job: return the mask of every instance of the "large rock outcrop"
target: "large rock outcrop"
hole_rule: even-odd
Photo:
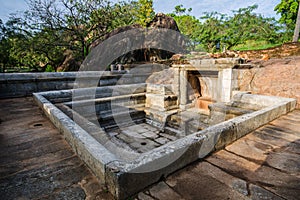
[[[278,96],[284,97],[293,98],[297,99],[298,106],[296,107],[300,108],[300,86],[299,82],[300,78],[300,56],[294,57],[288,57],[279,59],[279,58],[261,62],[261,67],[258,67],[250,69],[239,70],[238,77],[238,86],[240,90],[245,91],[250,91],[253,93],[258,94]]]
[[[144,48],[145,49],[140,49],[129,52],[121,56],[113,62],[116,63],[131,63],[136,62],[153,61],[172,58],[171,57],[175,54],[172,52],[167,51],[158,49]],[[147,24],[147,28],[164,28],[169,29],[180,32],[177,25],[175,20],[173,18],[166,15],[162,13],[158,13],[153,19],[152,21]],[[132,30],[132,29],[143,28],[142,26],[138,24],[133,24],[135,25],[131,25],[118,28],[107,34],[103,39],[95,41],[91,46],[93,48],[97,46],[97,45],[104,40],[109,38],[122,32]]]

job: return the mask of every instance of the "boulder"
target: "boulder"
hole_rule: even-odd
[[[171,58],[174,54],[173,52],[157,49],[146,48],[144,49],[140,49],[132,51],[129,52],[121,56],[112,63],[114,64],[121,63],[123,64],[128,63],[141,62],[145,62],[152,61],[152,62],[160,60],[167,59]],[[175,20],[173,18],[166,15],[162,13],[157,13],[159,14],[156,14],[152,21],[147,24],[147,28],[164,28],[169,29],[180,32],[177,25]],[[118,28],[109,33],[103,37],[103,39],[96,40],[91,46],[93,48],[97,46],[101,42],[106,39],[122,32],[130,30],[139,28],[143,28],[142,26],[138,24],[133,24],[135,25],[131,25]]]
[[[147,24],[147,27],[154,28],[165,28],[180,32],[180,31],[175,20],[173,18],[162,13],[157,13],[159,14],[156,14],[152,21]]]

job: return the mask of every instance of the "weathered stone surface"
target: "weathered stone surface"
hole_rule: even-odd
[[[291,134],[286,133],[281,133],[275,130],[276,129],[271,129],[272,126],[268,125],[267,125],[262,128],[257,130],[246,136],[245,135],[245,139],[247,139],[259,142],[264,143],[268,145],[273,146],[274,148],[278,147],[282,147],[287,145],[291,143],[290,142],[294,141],[293,138],[296,138]],[[283,135],[287,135],[285,138],[281,137]],[[289,141],[290,137],[287,136],[291,136],[292,139],[290,140]]]
[[[233,198],[241,199],[250,197],[252,199],[278,199],[282,197],[286,199],[297,199],[299,195],[298,189],[299,185],[299,140],[297,129],[293,128],[288,129],[289,124],[283,123],[285,128],[272,125],[268,125],[250,134],[227,148],[235,154],[229,153],[225,151],[221,151],[207,158],[208,162],[203,162],[184,169],[167,178],[167,188],[162,187],[160,183],[151,194],[145,194],[144,198],[165,199],[164,195],[172,196],[173,192],[183,199],[216,199]],[[108,199],[112,198],[101,186],[73,153],[63,140],[59,140],[59,133],[32,103],[31,98],[23,99],[1,100],[0,125],[1,134],[0,157],[6,160],[0,159],[1,170],[8,170],[0,174],[0,196],[7,199],[24,198],[35,198],[52,199],[56,198],[97,199]],[[254,156],[256,152],[260,157],[264,149],[267,156],[265,163],[261,164]],[[21,162],[8,158],[4,152],[9,152],[6,150],[12,151],[16,160],[21,160]],[[300,115],[300,111],[295,111],[287,117],[293,116],[294,122]],[[54,146],[49,149],[44,143],[48,140]],[[67,149],[61,149],[60,141],[65,145]],[[15,164],[17,167],[12,170],[9,168]],[[248,182],[249,190],[244,189]],[[30,155],[22,154],[22,151],[26,152]],[[250,196],[245,196],[246,190]],[[33,158],[32,155],[39,155]],[[162,196],[155,196],[153,193]],[[236,143],[238,147],[233,147]],[[41,163],[46,164],[41,167]],[[165,188],[169,192],[164,192]],[[40,152],[49,152],[44,154]],[[32,148],[32,152],[28,151]]]
[[[288,117],[289,115],[292,119],[296,119],[299,120],[300,119],[299,112],[300,114],[300,110],[295,110],[291,113],[289,113],[289,114]]]
[[[179,31],[179,29],[177,25],[175,20],[173,18],[162,13],[157,13],[153,20],[147,24],[147,27],[158,28],[165,28],[170,29],[175,31]]]
[[[259,200],[263,199],[268,200],[282,200],[284,199],[280,197],[265,189],[256,185],[250,184],[249,185],[250,199],[255,200]]]
[[[21,97],[27,96],[31,96],[33,92],[37,92],[55,90],[73,89],[75,80],[81,78],[80,84],[89,84],[93,83],[93,86],[97,86],[99,78],[102,85],[112,85],[116,83],[121,75],[111,75],[106,72],[80,72],[82,73],[74,72],[62,72],[58,73],[8,73],[0,74],[0,98]],[[108,82],[102,79],[107,79],[109,77]]]
[[[207,158],[207,161],[217,166],[223,170],[228,172],[228,173],[240,178],[245,179],[252,182],[252,183],[256,183],[262,186],[266,189],[280,196],[284,196],[290,199],[297,199],[299,194],[298,188],[300,187],[300,178],[291,174],[283,172],[271,167],[257,164],[248,160],[244,158],[228,152],[224,151],[220,151]]]
[[[248,60],[253,60],[252,63],[258,64],[262,64],[265,62],[261,62],[265,59],[267,60],[271,58],[280,58],[284,61],[283,62],[290,58],[294,56],[298,56],[300,53],[300,46],[299,42],[290,42],[288,43],[284,43],[284,44],[269,48],[260,50],[251,50],[241,51],[238,53],[241,58],[244,58]],[[272,59],[268,61],[270,62],[274,62]]]
[[[149,131],[142,134],[142,135],[147,138],[151,138],[154,139],[158,137],[158,133],[157,135],[154,131]]]
[[[229,174],[215,166],[214,166],[207,162],[204,161],[196,165],[196,171],[197,169],[198,173],[202,173],[210,176],[214,178],[219,181],[228,186],[234,190],[245,196],[248,196],[249,194],[247,187],[247,183],[246,181],[233,176]]]
[[[160,182],[149,190],[150,195],[157,199],[166,200],[175,200],[173,199],[183,200],[183,198],[177,193],[173,190],[164,182]]]
[[[300,177],[300,155],[298,154],[293,153],[289,152],[285,152],[286,149],[282,149],[278,148],[280,149],[275,149],[274,152],[268,154],[268,156],[265,161],[268,165],[272,167],[288,173],[296,175]],[[299,147],[297,148],[300,148],[300,144]]]
[[[0,146],[1,150],[0,161],[0,195],[2,199],[84,199],[90,197],[90,199],[113,199],[111,195],[100,185],[98,181],[85,166],[82,161],[78,158],[67,144],[59,133],[40,111],[33,102],[31,98],[19,98],[13,99],[0,100]],[[80,185],[83,181],[86,185]],[[94,189],[86,189],[91,186]]]
[[[153,140],[146,138],[141,138],[140,135],[149,129],[144,127],[128,126],[125,130],[124,134],[119,134],[115,137],[120,139],[138,153],[143,153],[136,157],[133,162],[127,162],[117,151],[110,151],[94,141],[88,133],[82,130],[77,126],[55,107],[46,100],[42,95],[51,95],[52,92],[41,94],[35,94],[35,97],[40,99],[44,103],[43,107],[47,115],[51,113],[49,116],[63,133],[74,149],[81,157],[94,171],[100,177],[105,176],[105,180],[112,180],[107,182],[110,188],[110,191],[118,197],[122,198],[128,197],[151,184],[159,180],[159,178],[195,160],[196,158],[205,156],[216,148],[220,148],[240,137],[286,112],[293,107],[285,105],[293,101],[290,99],[244,94],[235,98],[244,103],[256,103],[263,100],[264,106],[268,106],[266,109],[257,111],[206,129],[207,131],[197,134],[192,134],[199,130],[191,131],[191,135],[179,139],[171,143],[167,144],[170,140],[165,137],[160,137]],[[184,155],[189,154],[186,158],[182,156],[172,163],[169,163],[169,157],[170,157],[185,150]],[[145,174],[127,173],[132,171],[141,169],[154,170],[148,173],[149,178],[145,178]],[[214,140],[218,139],[220,134],[226,138],[230,136],[228,140],[223,140],[223,143],[215,146]],[[160,121],[164,123],[170,113],[160,112],[162,113]],[[190,120],[187,121],[183,120],[186,127],[194,125]],[[160,166],[163,159],[168,161],[169,166]],[[117,168],[119,171],[115,173],[106,174]],[[136,186],[130,185],[133,178]],[[193,113],[200,118],[199,113]],[[155,170],[151,167],[161,167]],[[209,139],[205,140],[204,133]],[[207,153],[202,149],[208,149]],[[120,162],[112,162],[118,159]],[[114,163],[117,166],[110,166]],[[191,118],[191,120],[196,120],[197,119]],[[154,148],[163,145],[159,148]]]
[[[146,81],[146,83],[151,83],[148,85],[159,84],[171,84],[175,83],[175,76],[176,72],[171,68],[167,69],[165,69],[161,71],[152,73]],[[149,88],[147,87],[147,89],[151,89]],[[156,91],[158,90],[153,90]]]
[[[154,140],[157,142],[158,142],[158,143],[163,145],[164,144],[168,143],[170,140],[166,138],[162,137],[160,137]]]
[[[234,144],[230,145],[225,148],[226,150],[242,156],[245,156],[247,159],[255,161],[259,163],[263,163],[267,157],[269,152],[273,149],[270,145],[247,139],[248,138],[244,138],[241,140],[237,140]]]
[[[242,139],[237,141],[233,144],[226,147],[226,151],[227,150],[243,157],[254,162],[264,164],[262,163],[266,163],[272,167],[280,170],[285,171],[291,174],[300,174],[300,157],[297,153],[297,149],[300,149],[300,143],[295,143],[291,144],[291,142],[268,135],[264,138],[257,136],[258,135],[265,135],[262,131],[260,132],[256,132],[256,135],[252,134],[248,135]]]
[[[176,136],[164,133],[160,133],[159,135],[173,141],[179,138],[176,137]]]
[[[270,123],[273,125],[281,127],[279,128],[284,128],[289,129],[296,133],[296,135],[299,135],[300,137],[299,122],[298,123],[294,122],[292,122],[289,120],[282,119],[279,121],[280,120],[276,120]]]
[[[155,200],[155,199],[148,195],[142,192],[141,191],[138,195],[138,200]]]
[[[173,109],[177,107],[177,97],[173,95],[154,94],[153,94],[147,93],[146,96],[146,105],[144,105],[148,108],[156,109],[159,111],[165,111]]]
[[[298,102],[298,107],[299,109],[300,95],[300,89],[299,85],[300,75],[300,57],[290,57],[292,58],[278,59],[272,59],[263,63],[264,67],[260,68],[255,68],[249,69],[239,70],[239,74],[238,78],[239,82],[238,84],[238,88],[243,91],[252,91],[253,93],[293,98],[296,98]]]
[[[74,124],[68,120],[63,119],[60,115],[56,115],[54,116],[49,116],[53,118],[52,119],[56,117],[61,120],[62,120],[63,124],[58,126],[59,129],[66,133],[68,130],[68,128],[73,130],[75,131],[71,133],[69,132],[66,134],[74,134],[77,138],[77,136],[81,139],[80,142],[77,142],[71,137],[66,136],[68,140],[71,141],[71,145],[76,147],[75,151],[85,159],[88,160],[88,163],[92,163],[91,167],[96,167],[96,171],[99,171],[97,167],[99,167],[99,163],[95,162],[97,159],[101,160],[104,158],[102,157],[107,158],[106,155],[100,155],[99,152],[103,152],[101,150],[106,151],[104,150],[106,149],[102,148],[101,149],[97,148],[97,144],[92,141],[87,133],[83,134],[81,134],[80,130],[75,127],[74,129]],[[278,154],[275,155],[279,155],[279,157],[273,157],[270,161],[265,163],[265,165],[270,165],[266,167],[267,166],[258,167],[258,169],[265,169],[265,167],[267,172],[268,171],[270,167],[272,174],[275,170],[273,169],[280,169],[282,170],[280,176],[285,178],[283,174],[286,172],[298,173],[298,169],[294,167],[296,166],[297,168],[297,162],[293,165],[287,167],[285,166],[285,162],[281,163],[276,160],[281,158],[280,156],[286,156],[290,155],[292,154],[281,152],[280,151],[280,155]],[[280,116],[277,114],[282,113],[287,110],[285,106],[281,106],[278,112],[264,114],[269,116],[267,117],[255,116],[255,120],[253,123],[253,127],[252,124],[248,121],[247,121],[240,127],[240,131],[245,131],[242,133],[246,134],[248,130],[249,124],[253,128],[249,128],[252,130],[255,126],[255,128],[263,124],[263,123],[260,122],[266,122],[265,120],[269,119],[269,120],[274,118],[272,117]],[[51,143],[50,144],[50,145],[54,144],[53,147],[49,148],[46,146],[42,148],[38,148],[42,151],[38,152],[38,150],[36,155],[40,157],[43,156],[42,152],[45,152],[47,154],[58,152],[60,152],[64,149],[59,145],[56,145],[56,140],[54,136],[53,138],[49,139]],[[289,191],[289,187],[287,190],[275,188],[275,189],[271,186],[269,185],[273,184],[273,179],[268,182],[262,184],[266,184],[265,188],[266,188],[270,187],[272,192],[278,193],[280,195],[284,195],[288,194],[290,198],[295,193]],[[280,126],[284,126],[285,128],[290,130],[291,132],[296,131],[297,131],[297,121],[290,119],[284,119],[283,122],[279,123]],[[247,158],[246,160],[252,160],[254,164],[249,164],[252,166],[256,167],[255,164],[259,166],[260,166],[261,163],[255,161],[258,161],[254,159],[253,160],[255,152],[250,156],[251,158],[247,157],[248,156],[243,155],[243,152],[239,152],[237,151],[237,153],[233,152],[236,156],[238,155],[243,158]],[[258,149],[262,151],[256,151],[261,154],[265,153],[269,153],[270,152],[266,151],[265,146],[269,146],[267,144],[263,143],[260,144],[259,142],[255,143],[255,142],[254,142],[249,145],[254,145],[256,150]],[[132,127],[130,134],[131,132],[130,137],[134,136],[134,137],[138,135],[134,133],[142,133],[147,130],[143,128],[139,129]],[[33,135],[38,134],[38,131],[33,134],[32,134],[31,129],[38,127],[43,126],[43,123],[42,126],[39,120],[39,123],[29,124],[29,129],[27,130]],[[21,157],[17,159],[24,159],[28,160],[32,159],[28,153],[25,150],[22,155],[22,153],[20,153]],[[194,161],[195,155],[197,155],[199,149],[199,145],[191,154],[193,155],[189,158],[186,160],[193,161]],[[46,110],[51,113],[55,113],[59,112],[53,107],[47,107]],[[24,111],[21,107],[21,109],[14,111],[11,112],[11,114],[16,114],[25,112]],[[216,180],[210,176],[205,177],[203,178],[214,183]],[[154,180],[156,181],[167,172],[162,172],[161,174],[156,176]],[[4,155],[3,157],[10,165],[13,160],[11,160]],[[23,124],[22,119],[15,124],[22,126],[26,124]],[[183,161],[179,163],[183,165],[176,165],[181,167],[190,162],[185,162]],[[101,167],[100,170],[103,169],[108,162],[104,163],[100,163]],[[255,97],[252,97],[252,98],[255,102],[259,102],[261,100]],[[275,98],[270,98],[269,102],[273,103],[272,104],[272,105],[277,103],[272,101]],[[235,121],[235,126],[240,126],[240,121]],[[25,144],[24,146],[20,148],[20,150],[25,149],[28,147]],[[243,167],[247,165],[242,161],[238,164],[242,163],[241,166]],[[297,160],[297,157],[294,157],[290,160],[294,161]],[[224,189],[230,191],[231,187],[229,186]],[[247,150],[246,151],[251,150],[251,148],[246,147],[243,148]],[[144,186],[138,189],[142,189],[147,186],[146,182]],[[97,157],[93,157],[90,153],[94,153]],[[58,123],[58,119],[52,121],[55,123]],[[64,156],[64,154],[59,154],[56,156]],[[196,137],[194,137],[193,140],[198,141]],[[260,184],[260,180],[254,180]],[[37,119],[37,117],[32,117],[33,120]],[[9,169],[9,166],[6,166],[5,169]],[[5,131],[10,131],[6,127]],[[138,145],[143,145],[140,141]],[[13,170],[9,172],[11,173],[15,173]],[[26,117],[30,118],[31,116],[30,115],[26,116]],[[263,161],[262,157],[258,160]],[[141,183],[144,184],[142,181],[145,179],[141,179]],[[81,195],[79,191],[78,194],[81,198]],[[24,140],[29,136],[22,138]],[[13,143],[15,146],[19,143]],[[91,140],[93,144],[91,145],[90,145]],[[181,146],[176,146],[176,148],[179,147],[183,147]],[[80,176],[80,178],[76,177],[79,179],[83,179]],[[174,167],[173,169],[179,169],[175,167]],[[55,98],[55,94],[54,96],[51,98]],[[37,161],[36,164],[40,164]],[[75,166],[74,169],[78,169]],[[18,169],[14,170],[18,172]],[[258,177],[262,179],[262,176]],[[90,144],[86,146],[85,145],[85,144]],[[233,151],[236,151],[234,148],[233,149]],[[149,158],[152,159],[151,155]],[[28,114],[28,110],[24,109],[26,110]],[[283,124],[288,124],[286,125],[281,125]],[[239,177],[240,179],[244,177]],[[128,184],[130,182],[130,178],[129,180]],[[132,190],[132,191],[137,192],[137,191]],[[275,180],[276,184],[278,183]],[[76,187],[74,186],[74,188],[78,188]],[[196,141],[195,143],[192,144],[196,144]],[[53,139],[53,141],[50,140]],[[31,140],[32,142],[32,137]],[[15,155],[17,154],[12,154]],[[30,157],[25,157],[28,156]],[[292,174],[287,174],[290,175]],[[286,186],[285,184],[284,187]]]
[[[206,173],[203,173],[198,167],[190,166],[176,173],[168,178],[166,182],[178,193],[185,199],[248,199],[246,197],[220,181]]]

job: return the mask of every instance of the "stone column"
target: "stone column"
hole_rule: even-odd
[[[179,100],[180,96],[180,69],[178,67],[174,68],[176,67],[173,67],[169,69],[172,69],[174,74],[174,78],[172,86],[172,91],[178,98]]]
[[[221,95],[220,98],[221,102],[230,102],[231,98],[232,86],[232,69],[230,68],[226,68],[219,72],[220,86],[219,90]]]
[[[180,88],[179,86],[180,90],[180,108],[185,108],[186,105],[188,101],[187,92],[188,82],[187,71],[183,69],[180,69]]]

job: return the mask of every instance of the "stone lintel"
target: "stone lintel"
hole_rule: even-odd
[[[190,71],[200,70],[203,71],[219,71],[228,68],[233,68],[237,65],[240,64],[240,59],[238,58],[222,58],[218,59],[210,59],[194,60],[190,60],[190,64],[180,64],[182,65],[175,64],[171,67],[178,68]]]

